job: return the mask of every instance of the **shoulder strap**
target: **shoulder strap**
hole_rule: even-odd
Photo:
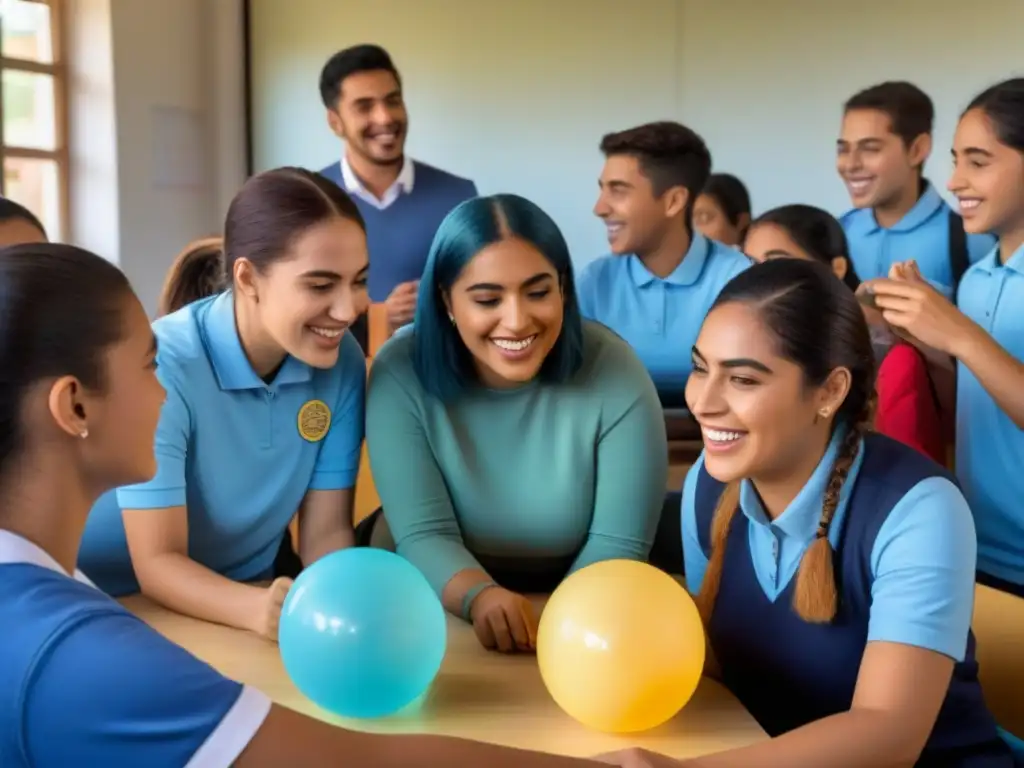
[[[949,234],[949,255],[952,277],[952,288],[954,302],[959,282],[969,266],[969,259],[966,234],[963,225],[963,218],[958,214],[951,211],[948,218]]]

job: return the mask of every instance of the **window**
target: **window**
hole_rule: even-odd
[[[0,193],[24,205],[39,217],[52,240],[65,239],[66,231],[68,154],[64,121],[64,92],[66,81],[60,36],[60,14],[62,0],[0,0],[0,158],[4,169],[0,180]]]

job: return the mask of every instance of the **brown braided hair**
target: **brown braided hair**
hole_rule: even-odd
[[[834,619],[838,604],[832,549],[828,536],[842,489],[865,433],[869,432],[875,415],[874,364],[868,328],[854,296],[827,267],[807,260],[777,259],[753,267],[736,277],[724,288],[711,311],[725,303],[740,302],[753,305],[768,328],[776,336],[781,354],[801,366],[810,386],[820,386],[836,368],[846,367],[851,375],[851,388],[836,414],[833,429],[848,428],[830,473],[815,538],[803,554],[797,574],[793,598],[793,610],[808,623],[828,623]],[[713,514],[710,535],[710,557],[696,602],[705,624],[710,620],[720,585],[729,530],[739,506],[740,478],[725,485]]]

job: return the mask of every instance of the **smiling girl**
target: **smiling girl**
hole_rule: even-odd
[[[707,628],[710,652],[707,672],[720,678],[773,738],[769,742],[692,761],[701,767],[872,768],[893,765],[1007,768],[1013,763],[981,696],[970,626],[974,591],[975,536],[971,513],[952,476],[913,449],[870,431],[874,364],[868,328],[855,296],[826,266],[805,260],[782,259],[757,265],[727,283],[705,321],[693,351],[694,370],[687,387],[687,401],[703,432],[705,449],[684,483],[682,522],[687,586],[695,595]]]
[[[957,309],[923,281],[915,264],[901,265],[891,279],[871,286],[888,323],[957,360],[956,472],[976,518],[979,539],[978,578],[984,583],[1024,596],[1024,514],[1021,510],[1024,488],[1020,459],[1024,454],[1024,162],[1024,78],[1014,78],[987,89],[973,100],[959,121],[953,145],[954,170],[948,186],[959,200],[965,227],[969,232],[993,232],[1000,238],[997,248],[966,272],[958,293]]]
[[[121,488],[99,500],[86,528],[79,565],[100,586],[115,596],[137,590],[172,609],[210,621],[252,630],[276,641],[280,608],[294,573],[277,573],[274,562],[288,524],[299,513],[299,554],[305,566],[331,551],[353,545],[353,494],[364,427],[365,359],[346,329],[366,307],[367,248],[362,221],[352,201],[337,186],[305,170],[282,168],[252,177],[237,194],[228,211],[224,239],[224,270],[231,288],[159,319],[153,326],[159,345],[159,376],[167,394],[156,436],[157,474],[144,484]],[[253,583],[273,580],[269,587]]]
[[[660,516],[667,479],[667,443],[661,405],[649,375],[628,344],[600,324],[581,321],[567,246],[554,221],[533,203],[511,194],[468,200],[450,213],[436,235],[420,288],[414,327],[393,337],[374,359],[368,391],[367,430],[371,467],[397,550],[422,570],[450,612],[471,622],[483,646],[503,651],[533,651],[537,622],[526,593],[552,591],[567,574],[599,561],[617,558],[644,560],[648,556]]]

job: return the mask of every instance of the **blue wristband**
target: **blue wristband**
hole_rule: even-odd
[[[471,615],[470,615],[472,604],[479,594],[488,588],[497,586],[497,584],[491,581],[486,581],[477,584],[469,589],[463,599],[461,607],[461,615],[467,621],[471,621]]]

